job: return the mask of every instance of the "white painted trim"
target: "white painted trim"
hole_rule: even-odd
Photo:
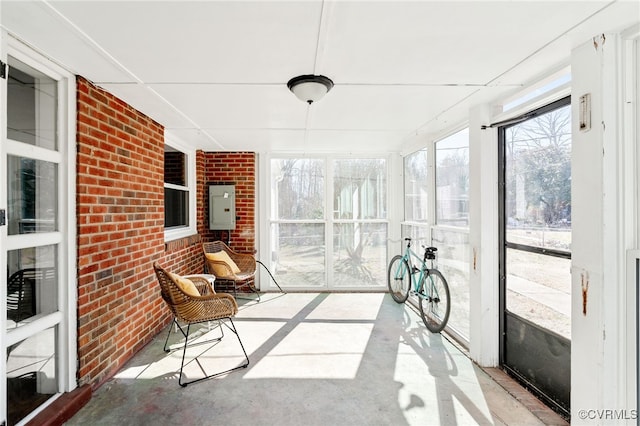
[[[260,257],[261,255],[261,246],[258,242],[261,234],[261,225],[259,209],[262,204],[261,200],[262,200],[258,185],[261,168],[260,155],[259,153],[254,153],[255,157],[254,178],[254,195],[253,193],[254,201],[254,235],[255,241],[254,246],[255,252],[254,256],[256,260],[262,261]],[[254,286],[259,290],[261,289],[261,270],[265,269],[261,265],[257,264],[257,272],[255,278]]]
[[[635,187],[636,164],[633,163],[636,152],[636,146],[633,113],[629,116],[626,101],[633,97],[635,88],[624,87],[629,81],[628,73],[635,71],[626,67],[624,55],[634,55],[620,35],[608,33],[601,49],[602,71],[601,85],[602,89],[603,184],[603,285],[607,290],[606,302],[603,306],[604,354],[603,388],[611,391],[603,393],[603,407],[614,407],[635,400],[636,393],[629,380],[635,377],[636,365],[629,358],[629,351],[636,348],[635,338],[629,340],[629,336],[635,336],[635,325],[636,307],[629,305],[629,299],[635,300],[635,285],[630,286],[627,275],[628,268],[626,252],[636,247]],[[615,287],[610,283],[621,283]]]
[[[278,289],[265,269],[265,267],[271,269],[271,242],[270,235],[271,231],[270,222],[270,211],[271,195],[270,187],[271,183],[270,154],[258,155],[257,182],[256,189],[260,202],[257,206],[257,216],[256,220],[259,224],[256,234],[259,243],[257,260],[261,261],[266,267],[258,266],[258,272],[260,284],[260,289],[265,290]]]
[[[610,361],[604,365],[603,386],[609,392],[603,392],[605,406],[616,406],[615,402],[619,400],[621,367],[619,355],[624,344],[620,335],[621,330],[619,316],[623,313],[618,309],[624,292],[617,286],[611,286],[607,283],[623,283],[622,276],[624,256],[621,245],[623,241],[621,230],[623,224],[621,204],[624,181],[621,177],[623,149],[620,145],[619,108],[617,96],[619,80],[617,64],[618,60],[618,38],[608,34],[601,48],[602,74],[601,82],[602,88],[602,120],[599,124],[602,128],[603,158],[603,202],[602,206],[604,230],[603,235],[603,287],[608,287],[606,300],[610,303],[603,303],[604,359]]]
[[[73,74],[69,74],[64,81],[66,92],[65,100],[67,104],[62,106],[67,114],[60,122],[67,124],[63,126],[66,136],[60,140],[68,143],[61,143],[61,150],[66,160],[66,166],[59,173],[67,183],[65,192],[62,187],[59,197],[60,205],[66,206],[66,221],[61,219],[60,228],[61,232],[68,237],[60,245],[61,249],[66,255],[66,264],[61,263],[62,273],[68,280],[59,295],[60,306],[67,306],[66,317],[60,327],[60,334],[63,338],[60,344],[61,348],[60,357],[68,361],[59,367],[60,391],[69,392],[77,388],[77,373],[78,369],[77,352],[78,333],[77,310],[78,289],[77,270],[77,228],[76,179],[77,175],[76,164],[76,123],[77,117],[76,104],[76,79]]]
[[[625,386],[621,399],[629,409],[638,409],[638,343],[638,280],[636,263],[640,257],[638,229],[638,218],[639,202],[638,193],[640,177],[638,170],[640,164],[638,144],[640,140],[640,133],[637,120],[640,119],[640,75],[640,23],[634,27],[624,32],[622,36],[622,146],[624,153],[622,161],[624,189],[622,194],[623,200],[623,243],[626,250],[626,274],[625,285],[623,289],[621,323],[623,328],[621,337],[625,346],[621,353]]]

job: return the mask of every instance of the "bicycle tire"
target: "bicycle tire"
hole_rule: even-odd
[[[389,292],[395,302],[402,304],[407,300],[411,287],[411,275],[408,262],[401,255],[396,255],[389,264],[388,271],[388,286]],[[399,269],[403,267],[403,271]],[[400,274],[401,278],[397,278]]]
[[[419,289],[419,307],[421,316],[427,329],[433,333],[440,333],[446,326],[449,318],[451,305],[450,300],[450,293],[448,284],[441,272],[435,269],[430,269],[428,275],[423,279]],[[427,282],[427,288],[425,288],[425,282]]]

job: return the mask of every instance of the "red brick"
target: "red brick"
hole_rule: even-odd
[[[237,183],[237,227],[231,234],[231,246],[238,251],[254,253],[255,247],[255,186],[256,154],[247,152],[231,153],[196,153],[197,235],[164,244],[164,127],[85,79],[77,77],[77,141],[78,281],[78,321],[79,383],[98,386],[112,375],[140,349],[150,341],[170,320],[170,313],[160,297],[152,264],[156,260],[169,270],[180,274],[199,273],[203,271],[201,242],[218,238],[207,226],[208,183],[221,181]]]

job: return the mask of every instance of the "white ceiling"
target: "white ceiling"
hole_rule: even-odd
[[[418,139],[430,138],[464,122],[470,106],[503,98],[569,64],[571,48],[591,40],[594,35],[623,29],[640,22],[640,1],[634,0],[604,1],[328,1],[317,0],[291,1],[0,1],[1,26],[73,72],[94,82],[159,122],[184,142],[205,151],[230,150],[265,152],[400,152]],[[286,87],[287,80],[301,74],[325,74],[336,84],[324,99],[310,106],[298,100]]]

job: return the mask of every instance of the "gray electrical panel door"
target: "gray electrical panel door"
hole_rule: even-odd
[[[235,197],[235,185],[209,185],[209,228],[212,230],[234,230],[236,226]]]

